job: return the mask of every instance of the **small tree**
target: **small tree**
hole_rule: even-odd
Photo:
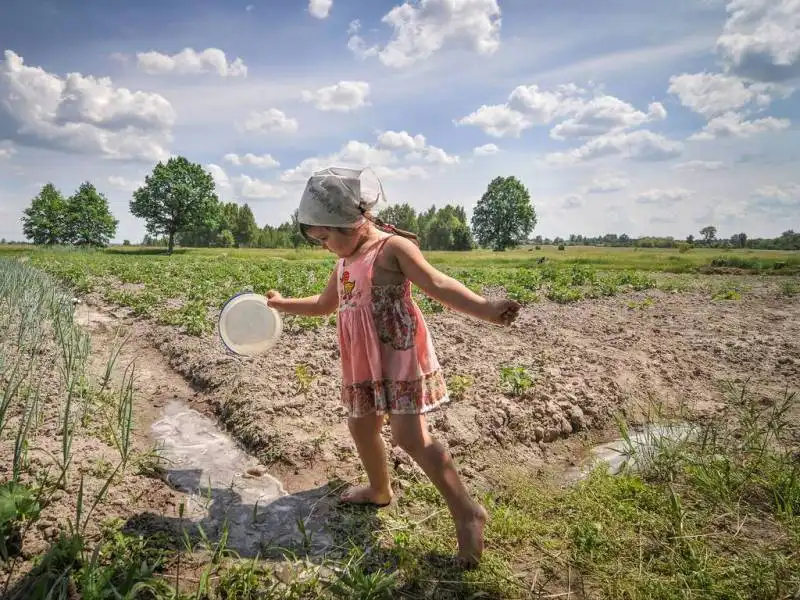
[[[309,245],[306,239],[302,234],[300,230],[299,214],[299,210],[295,210],[292,214],[290,228],[290,240],[291,246],[295,249]]]
[[[116,233],[118,222],[111,213],[106,197],[96,189],[94,185],[85,181],[74,194],[67,200],[66,209],[66,239],[75,245],[94,246],[106,246]]]
[[[700,230],[700,233],[703,237],[706,243],[709,244],[715,240],[716,238],[717,231],[716,227],[712,226],[707,226]]]
[[[47,183],[32,201],[31,206],[25,209],[22,220],[24,233],[27,238],[32,240],[35,245],[48,245],[64,243],[66,231],[66,201],[60,192],[56,189],[52,183]]]
[[[145,184],[134,192],[130,207],[131,213],[135,216],[146,220],[148,233],[168,236],[168,251],[172,253],[176,234],[209,225],[217,216],[217,200],[213,177],[198,164],[189,162],[185,157],[169,158],[166,163],[160,162],[155,166],[152,174],[146,177]]]
[[[745,232],[734,234],[731,238],[731,242],[735,247],[744,248],[747,246],[747,236]]]
[[[473,235],[471,230],[467,224],[460,221],[453,229],[453,245],[452,249],[458,251],[467,251],[472,249],[474,245]]]
[[[239,246],[249,246],[255,244],[260,231],[255,219],[252,211],[248,205],[245,204],[239,208],[234,231],[235,240]]]
[[[512,248],[526,240],[535,226],[537,220],[534,208],[530,201],[529,192],[517,178],[511,177],[498,177],[492,180],[476,207],[472,220],[473,229],[479,245],[501,251]]]
[[[236,246],[236,241],[233,233],[229,230],[225,229],[220,232],[217,236],[216,245],[220,247],[229,248]]]

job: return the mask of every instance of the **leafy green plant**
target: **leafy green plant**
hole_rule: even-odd
[[[389,600],[394,597],[394,591],[397,584],[397,574],[387,572],[383,569],[379,569],[369,572],[363,568],[362,561],[365,556],[361,555],[358,560],[352,559],[342,570],[337,579],[330,584],[330,588],[338,598],[356,600]]]
[[[469,375],[453,375],[448,379],[447,384],[449,395],[455,400],[462,400],[465,396],[469,389],[473,388],[474,382],[474,378]]]
[[[309,390],[315,379],[315,377],[309,365],[300,362],[295,368],[295,378],[297,382],[297,394],[306,394]]]
[[[0,485],[0,559],[4,562],[21,550],[21,528],[24,523],[37,520],[41,509],[37,495],[29,488],[13,481],[8,481]]]
[[[742,296],[738,290],[734,289],[723,289],[714,293],[712,297],[713,300],[718,301],[732,300],[733,301],[740,300]]]
[[[800,281],[796,280],[786,280],[781,283],[781,291],[784,296],[792,297],[800,294]]]
[[[522,397],[534,384],[534,380],[527,368],[520,366],[513,366],[511,367],[501,367],[500,372],[501,386],[505,392],[515,397]]]
[[[548,299],[557,303],[565,304],[577,301],[582,299],[583,295],[580,289],[561,284],[552,286],[548,291],[547,294]]]
[[[641,301],[632,301],[627,304],[628,308],[632,310],[643,310],[650,307],[655,303],[652,297],[648,297]]]

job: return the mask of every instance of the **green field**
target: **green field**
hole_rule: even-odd
[[[225,546],[227,533],[178,539],[124,530],[119,519],[105,521],[90,534],[94,508],[137,478],[147,478],[147,487],[162,485],[156,453],[132,435],[135,377],[125,369],[119,385],[109,385],[109,373],[122,370],[111,351],[107,366],[91,371],[92,337],[74,321],[71,295],[43,270],[83,292],[98,292],[108,301],[197,335],[211,331],[216,309],[230,294],[248,288],[263,292],[272,286],[292,295],[319,292],[335,260],[322,251],[188,250],[169,256],[156,249],[118,248],[94,251],[0,247],[0,440],[7,449],[6,481],[0,484],[0,569],[0,595],[15,600],[83,599],[206,600],[446,598],[537,599],[563,598],[767,600],[798,597],[800,586],[800,471],[796,433],[797,395],[769,398],[737,388],[728,389],[727,410],[681,433],[655,433],[645,450],[627,441],[626,450],[640,466],[612,477],[602,465],[576,486],[565,486],[558,474],[503,467],[497,486],[478,492],[490,515],[486,553],[478,569],[465,572],[449,560],[455,531],[440,497],[426,480],[400,474],[403,492],[394,507],[378,513],[343,509],[332,514],[327,524],[337,541],[337,551],[315,562],[291,551],[270,560],[241,558]],[[748,273],[780,280],[786,290],[800,293],[796,278],[778,276],[798,273],[798,253],[641,250],[586,248],[428,254],[431,262],[480,291],[500,287],[520,300],[564,302],[656,287],[679,290],[683,279],[709,282],[735,295],[727,279],[703,272]],[[20,539],[37,530],[62,532],[33,556],[31,576],[10,588],[26,559]],[[77,508],[56,527],[42,520],[43,511],[65,499],[77,499]],[[80,448],[104,448],[108,459],[86,464]],[[32,461],[28,453],[49,444],[53,464]],[[439,311],[437,303],[418,297],[425,311]],[[294,320],[297,325],[316,326],[320,321]]]
[[[35,249],[24,246],[8,246],[0,249],[0,256],[25,256],[36,266],[52,274],[82,292],[98,291],[108,302],[132,308],[136,314],[154,318],[163,323],[182,327],[189,333],[197,335],[213,330],[214,312],[233,294],[247,289],[261,293],[274,288],[289,296],[316,294],[322,289],[335,262],[334,256],[324,250],[182,249],[169,256],[160,249],[115,247],[103,250]],[[426,254],[431,263],[480,294],[501,288],[510,297],[525,304],[545,299],[561,303],[614,295],[621,292],[681,285],[655,278],[654,274],[687,274],[709,272],[791,275],[800,271],[800,256],[798,252],[696,249],[682,253],[677,250],[583,247],[569,247],[563,251],[547,246],[541,250],[521,249],[500,253],[488,251],[454,252],[431,252]],[[442,307],[416,291],[416,297],[425,312],[438,312]],[[290,326],[313,327],[320,325],[324,319],[289,319]]]

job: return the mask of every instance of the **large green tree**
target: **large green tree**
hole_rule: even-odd
[[[116,233],[118,222],[111,214],[107,198],[96,189],[94,185],[85,181],[72,196],[66,201],[66,232],[65,239],[76,245],[87,246],[106,246]]]
[[[703,237],[706,243],[711,243],[716,239],[717,229],[715,226],[707,226],[700,230],[700,233]]]
[[[515,247],[526,240],[536,225],[537,219],[528,190],[516,177],[497,177],[491,181],[486,191],[477,204],[472,219],[473,230],[479,244],[500,251]]]
[[[218,214],[217,207],[218,202],[213,177],[201,165],[189,162],[185,157],[175,157],[169,159],[166,163],[160,162],[155,166],[152,174],[146,177],[145,184],[134,192],[130,207],[131,212],[134,216],[145,219],[149,233],[168,236],[168,251],[172,252],[176,235],[180,233],[211,226]]]
[[[48,245],[65,243],[66,225],[66,201],[58,189],[51,183],[47,183],[32,201],[30,207],[24,210],[24,215],[22,219],[24,235],[38,245]]]

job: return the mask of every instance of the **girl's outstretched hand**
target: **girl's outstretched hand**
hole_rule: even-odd
[[[265,296],[267,299],[268,306],[275,308],[279,308],[283,300],[282,295],[278,291],[274,290],[269,290]]]
[[[505,299],[491,301],[488,308],[487,315],[487,320],[493,323],[507,326],[512,324],[517,317],[521,306],[517,301]]]

